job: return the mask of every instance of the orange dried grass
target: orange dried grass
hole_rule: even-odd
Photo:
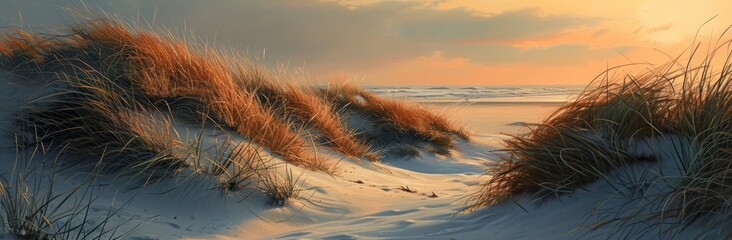
[[[200,99],[223,121],[238,132],[267,147],[274,153],[280,155],[288,161],[313,167],[325,167],[322,163],[307,151],[307,145],[300,135],[291,130],[290,125],[277,118],[270,112],[260,106],[255,100],[253,94],[235,87],[232,75],[223,59],[212,51],[201,53],[194,52],[183,43],[164,39],[157,35],[149,32],[134,32],[120,24],[108,21],[95,21],[72,29],[78,38],[89,44],[101,44],[120,50],[119,54],[129,61],[127,72],[134,85],[147,95],[155,97],[165,97],[170,98],[192,96]]]

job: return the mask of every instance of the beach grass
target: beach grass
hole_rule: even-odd
[[[13,119],[21,144],[26,147],[42,146],[50,151],[60,151],[63,146],[63,169],[92,169],[94,173],[123,179],[135,189],[173,177],[203,175],[215,179],[218,189],[227,194],[245,189],[260,189],[281,204],[288,198],[297,196],[296,182],[303,179],[277,176],[276,162],[262,160],[270,156],[306,169],[330,172],[336,163],[319,152],[329,150],[355,160],[379,161],[385,151],[383,145],[376,145],[373,138],[364,137],[370,129],[348,125],[351,116],[342,109],[350,104],[377,122],[379,126],[395,129],[393,138],[407,139],[412,149],[419,149],[445,155],[456,149],[454,141],[470,139],[465,129],[455,127],[447,118],[429,111],[415,103],[380,97],[352,84],[334,88],[303,84],[276,77],[254,62],[236,55],[226,55],[211,48],[180,40],[169,31],[153,32],[135,28],[120,21],[102,18],[68,26],[66,35],[48,35],[8,29],[0,40],[0,69],[27,81],[21,84],[34,85],[38,88],[19,109]],[[180,133],[185,129],[201,129],[195,137],[190,138]],[[209,130],[221,133],[214,142],[202,132]],[[334,91],[345,97],[334,100]],[[365,98],[368,104],[357,102],[356,98]]]
[[[618,209],[613,219],[599,220],[605,225],[609,222],[621,222],[620,226],[630,227],[639,222],[650,223],[649,231],[669,232],[673,229],[682,229],[702,217],[729,216],[729,206],[732,195],[732,183],[729,179],[732,142],[732,86],[730,41],[720,40],[703,53],[699,44],[695,44],[684,54],[661,66],[650,67],[639,73],[616,74],[622,67],[607,70],[598,76],[576,99],[565,104],[541,123],[530,126],[527,134],[514,136],[505,141],[504,157],[488,169],[491,179],[485,182],[481,191],[470,197],[468,209],[475,209],[526,196],[535,199],[545,199],[571,193],[600,180],[612,182],[613,172],[626,171],[635,163],[671,164],[676,169],[649,173],[655,177],[647,182],[629,183],[640,186],[664,186],[663,191],[644,194],[645,209],[626,216],[622,216],[623,209]],[[639,151],[640,146],[661,139],[680,139],[677,144],[655,145],[648,151]],[[660,153],[671,151],[672,158]]]
[[[95,175],[90,175],[74,186],[59,187],[57,181],[60,164],[60,155],[46,154],[40,146],[32,148],[22,148],[19,144],[16,149],[18,151],[16,160],[12,168],[0,173],[0,229],[18,239],[33,239],[44,240],[67,239],[125,239],[137,226],[126,226],[129,222],[110,221],[127,205],[112,206],[105,212],[98,213],[92,208],[100,196],[99,189],[95,185]]]
[[[443,116],[437,114],[415,103],[380,97],[358,86],[345,82],[333,82],[326,88],[321,90],[323,98],[340,109],[345,109],[346,115],[354,115],[371,121],[372,129],[363,130],[358,136],[366,142],[371,142],[378,145],[397,145],[406,143],[423,147],[427,144],[429,151],[437,154],[449,156],[451,150],[457,149],[454,140],[470,141],[470,134],[466,129],[458,127]]]

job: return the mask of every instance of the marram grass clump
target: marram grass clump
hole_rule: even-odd
[[[648,69],[644,72],[615,77],[612,69],[602,74],[579,95],[575,101],[565,104],[542,123],[529,127],[528,134],[515,136],[505,141],[504,157],[488,169],[491,179],[484,183],[482,190],[471,197],[468,209],[474,209],[527,195],[540,199],[572,192],[601,179],[611,181],[612,172],[624,170],[636,163],[647,162],[659,164],[663,161],[674,161],[675,170],[654,172],[655,180],[644,183],[633,183],[639,186],[657,186],[663,184],[667,190],[641,198],[649,204],[631,216],[618,216],[623,210],[618,208],[613,218],[604,222],[636,220],[660,227],[686,226],[701,217],[719,217],[726,220],[731,214],[732,184],[729,175],[732,171],[732,55],[729,40],[712,48],[705,54],[698,53],[699,45],[694,46],[685,60],[680,57],[662,66]],[[638,150],[638,143],[655,141],[653,139],[682,139],[671,145],[673,159],[658,153],[662,149],[651,149],[650,153]],[[664,228],[661,233],[674,232]],[[620,226],[634,225],[626,223]]]
[[[465,129],[457,127],[444,117],[436,114],[415,103],[405,102],[393,99],[382,98],[359,87],[351,84],[335,83],[321,90],[321,97],[331,104],[344,110],[346,116],[356,116],[361,121],[368,122],[367,127],[355,127],[363,130],[356,136],[379,147],[389,147],[396,152],[400,152],[404,144],[428,148],[430,152],[442,155],[450,155],[450,150],[455,149],[454,138],[470,141],[470,135]]]
[[[0,70],[26,80],[25,85],[37,85],[39,89],[17,113],[15,122],[26,145],[63,146],[71,165],[89,164],[108,173],[122,172],[145,176],[147,182],[190,170],[209,173],[222,181],[223,189],[239,189],[244,180],[258,174],[240,172],[262,169],[241,153],[257,158],[260,151],[264,151],[295,165],[310,169],[329,171],[333,164],[318,152],[326,148],[347,157],[378,161],[384,152],[381,145],[373,145],[373,137],[364,137],[367,130],[349,126],[342,107],[351,96],[334,102],[330,91],[317,86],[306,86],[280,80],[246,59],[223,55],[211,49],[176,40],[170,33],[166,35],[135,29],[118,21],[101,19],[70,26],[64,35],[44,35],[9,29],[0,39]],[[439,146],[435,153],[449,155],[457,138],[468,139],[468,134],[440,116],[415,105],[379,97],[359,89],[358,94],[370,103],[356,106],[383,125],[411,134],[406,137],[415,138],[410,144],[420,147],[427,143]],[[200,154],[191,154],[199,148],[201,139],[191,141],[178,132],[183,127],[213,128],[241,137],[257,147],[256,151],[243,151],[228,157],[231,153],[221,152],[219,156],[202,160]]]

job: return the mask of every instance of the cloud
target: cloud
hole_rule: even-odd
[[[654,33],[668,30],[674,25],[671,23],[667,23],[656,27],[651,28],[645,31],[648,33]]]
[[[404,24],[400,30],[403,35],[411,39],[420,40],[445,41],[474,40],[506,40],[547,36],[554,34],[562,30],[596,24],[603,19],[563,15],[539,16],[539,9],[524,9],[507,12],[487,17],[478,15],[461,8],[444,11],[434,11],[422,19]]]
[[[606,34],[610,31],[610,30],[606,28],[604,29],[598,30],[594,32],[591,36],[594,37],[600,37]]]
[[[477,64],[494,65],[524,61],[539,64],[552,65],[570,63],[603,57],[623,51],[623,49],[595,49],[580,45],[561,45],[538,49],[523,50],[513,46],[498,43],[480,44],[463,44],[458,40],[483,39],[496,39],[507,40],[547,36],[568,29],[596,24],[603,19],[565,15],[554,15],[542,16],[537,9],[525,9],[500,13],[490,16],[462,8],[442,10],[420,3],[401,1],[386,1],[352,7],[345,6],[336,2],[268,0],[231,0],[209,1],[185,0],[158,0],[154,1],[132,0],[115,1],[85,0],[86,5],[93,9],[100,9],[133,21],[139,18],[180,31],[184,29],[219,47],[229,47],[250,52],[254,55],[260,55],[266,49],[266,64],[287,63],[297,66],[307,63],[306,70],[321,72],[344,70],[360,72],[385,66],[389,63],[426,55],[439,50],[447,57],[461,57],[469,59]],[[11,0],[3,3],[0,16],[13,16],[22,11],[26,24],[43,27],[56,25],[69,20],[60,9],[64,6],[81,7],[79,0],[53,1],[49,0],[29,1]],[[17,18],[0,18],[0,24],[17,23]]]
[[[442,51],[445,56],[450,57],[464,57],[469,59],[473,62],[479,63],[485,65],[495,65],[515,63],[529,63],[537,65],[555,66],[560,65],[575,64],[594,59],[601,59],[618,56],[633,49],[633,47],[627,46],[622,46],[602,48],[593,48],[583,45],[571,45],[567,44],[541,48],[520,49],[502,45],[470,46],[451,46],[446,50]]]

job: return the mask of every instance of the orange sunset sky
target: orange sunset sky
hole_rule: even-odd
[[[0,25],[20,25],[33,29],[57,29],[60,23],[73,21],[62,8],[86,8],[115,15],[133,22],[147,22],[168,27],[187,36],[193,35],[210,45],[244,51],[261,59],[268,67],[287,66],[290,71],[302,69],[315,79],[325,79],[334,73],[348,73],[362,83],[380,85],[531,85],[586,84],[606,67],[634,62],[663,63],[669,59],[663,53],[678,55],[690,46],[698,29],[700,30],[698,41],[716,40],[732,21],[732,3],[720,0],[706,1],[630,0],[606,1],[454,0],[428,1],[342,0],[291,0],[226,0],[222,1],[172,0],[148,1],[137,0],[105,1],[49,1],[3,0],[0,10]],[[716,16],[713,20],[702,27],[703,23]]]

